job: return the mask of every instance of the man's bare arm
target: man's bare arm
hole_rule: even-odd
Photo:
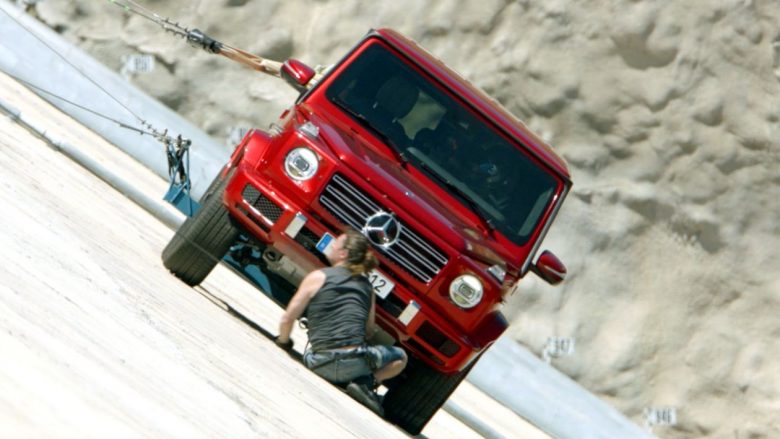
[[[289,303],[280,321],[279,328],[279,334],[277,341],[281,343],[286,343],[289,339],[295,321],[302,315],[312,298],[325,282],[325,275],[320,269],[310,273],[304,278],[296,292]]]

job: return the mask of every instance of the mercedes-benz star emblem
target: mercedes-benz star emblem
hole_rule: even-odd
[[[370,216],[363,227],[362,232],[373,244],[386,248],[391,246],[397,242],[400,236],[401,230],[401,224],[389,213],[381,211]]]

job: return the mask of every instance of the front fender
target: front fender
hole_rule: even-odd
[[[256,167],[270,149],[273,139],[267,132],[255,129],[249,131],[233,152],[230,159],[230,168],[237,166],[240,161],[251,167]]]

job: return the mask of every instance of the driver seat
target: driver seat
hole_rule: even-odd
[[[404,79],[398,76],[394,76],[385,82],[378,90],[375,96],[375,101],[372,105],[372,120],[381,131],[392,139],[399,139],[401,134],[408,140],[406,133],[399,120],[408,115],[414,106],[418,99],[419,93],[419,89],[411,83]]]

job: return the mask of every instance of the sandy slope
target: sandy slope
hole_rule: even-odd
[[[539,352],[550,335],[576,337],[577,355],[556,362],[560,368],[640,423],[645,406],[675,406],[680,425],[655,431],[667,437],[775,437],[780,435],[777,413],[780,408],[780,322],[774,317],[780,300],[780,183],[778,133],[780,85],[780,2],[735,0],[660,1],[646,0],[537,1],[485,1],[447,0],[434,2],[292,1],[203,0],[196,2],[152,2],[148,5],[237,45],[274,58],[293,56],[314,64],[335,62],[369,27],[392,26],[408,34],[493,95],[555,145],[571,165],[576,186],[546,244],[566,261],[572,274],[567,284],[555,290],[529,278],[510,303],[516,337]],[[160,69],[135,81],[213,134],[222,137],[232,126],[267,125],[294,95],[276,82],[197,53],[149,28],[139,18],[128,18],[98,2],[43,2],[39,8],[42,18],[111,66],[120,68],[119,55],[140,51],[156,55]]]

